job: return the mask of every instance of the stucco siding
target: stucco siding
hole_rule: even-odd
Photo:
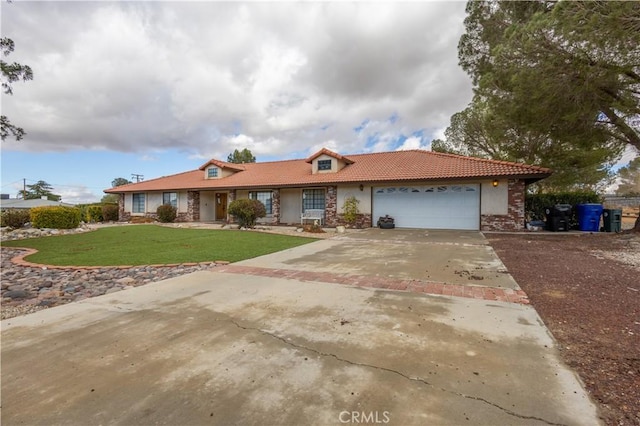
[[[481,215],[504,215],[508,214],[508,184],[506,180],[498,181],[498,186],[493,188],[492,181],[482,182],[481,187]]]
[[[215,192],[211,191],[200,191],[200,221],[215,221]]]
[[[371,185],[363,185],[363,190],[361,191],[358,184],[352,186],[338,186],[337,193],[337,210],[338,214],[344,213],[343,207],[346,199],[351,196],[355,196],[359,200],[358,209],[359,213],[364,214],[371,214],[372,199],[371,194]]]
[[[188,205],[187,201],[188,197],[186,191],[182,191],[177,193],[178,198],[178,202],[177,207],[179,213],[182,212],[187,212],[188,209]]]
[[[300,215],[302,211],[302,190],[298,188],[293,189],[282,189],[280,192],[280,222],[287,224],[295,224],[300,223]]]

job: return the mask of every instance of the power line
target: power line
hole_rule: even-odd
[[[141,180],[144,180],[144,176],[140,174],[136,174],[132,173],[131,175],[133,180],[134,178],[138,184]]]

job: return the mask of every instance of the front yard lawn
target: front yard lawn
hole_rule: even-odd
[[[165,264],[199,262],[222,260],[234,262],[275,252],[316,241],[311,238],[254,232],[250,231],[224,230],[184,229],[149,225],[109,227],[86,233],[3,242],[2,245],[8,247],[25,247],[37,249],[38,253],[29,256],[26,260],[36,263],[64,266],[101,266]]]

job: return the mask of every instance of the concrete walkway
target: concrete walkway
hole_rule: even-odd
[[[533,307],[522,304],[420,294],[331,284],[280,277],[223,272],[203,271],[2,321],[2,424],[110,424],[133,425],[152,424],[181,425],[229,424],[289,425],[294,424],[454,424],[598,424],[596,410],[574,373],[560,362],[555,344]],[[292,250],[281,262],[292,266],[315,246],[321,254],[324,240]],[[435,247],[425,243],[426,254]],[[370,238],[363,238],[363,244],[373,244]],[[351,237],[338,240],[350,244]]]

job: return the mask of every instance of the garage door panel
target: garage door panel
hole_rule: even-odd
[[[410,228],[455,229],[479,229],[479,217],[480,201],[478,185],[443,185],[439,186],[411,186],[407,187],[399,186],[380,187],[374,189],[374,218],[387,215],[394,217],[396,226]]]

